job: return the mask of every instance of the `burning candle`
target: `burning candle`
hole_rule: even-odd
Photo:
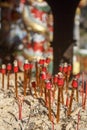
[[[18,88],[17,83],[17,79],[18,67],[18,63],[16,59],[14,62],[14,67],[15,79],[15,89],[16,97],[18,97]]]
[[[73,98],[74,96],[74,92],[75,88],[77,92],[78,93],[78,89],[77,91],[78,86],[78,82],[76,78],[74,80],[73,78],[72,85],[72,91],[70,99],[70,102],[68,110],[68,117],[71,113],[72,105]],[[78,95],[77,93],[77,97]],[[77,98],[78,101],[78,97]]]
[[[2,75],[2,87],[4,90],[4,76],[6,72],[6,65],[4,64],[2,64],[2,71],[1,69]]]
[[[9,89],[9,82],[10,74],[12,67],[12,66],[9,62],[7,65],[7,89]]]

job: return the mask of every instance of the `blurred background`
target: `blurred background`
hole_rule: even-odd
[[[52,11],[50,7],[47,3],[46,1],[42,0],[15,0],[0,0],[0,66],[3,62],[4,63],[6,64],[10,62],[13,63],[14,59],[16,59],[19,61],[20,69],[21,70],[23,69],[23,65],[24,61],[26,58],[32,61],[32,60],[49,57],[51,59],[50,66],[50,71],[52,74],[53,64],[53,48],[51,44],[53,40],[53,35],[54,29],[53,25],[54,21]],[[73,73],[75,74],[81,72],[79,71],[83,71],[87,72],[87,0],[81,0],[76,10],[75,19],[74,18],[73,37],[74,41],[73,48]],[[71,54],[70,50],[68,53]]]

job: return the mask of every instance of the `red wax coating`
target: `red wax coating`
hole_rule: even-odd
[[[75,78],[74,80],[73,78],[72,85],[73,88],[77,88],[78,86],[78,82]]]
[[[67,68],[69,72],[70,71],[72,70],[72,66],[69,64]]]
[[[67,73],[68,69],[68,67],[63,67],[63,72],[66,73]]]
[[[63,71],[63,67],[61,66],[59,66],[59,71],[62,72]]]
[[[50,58],[46,58],[46,63],[49,64],[51,60]]]
[[[41,77],[44,81],[46,78],[46,73],[42,72],[41,75]]]
[[[46,82],[46,87],[49,91],[50,90],[52,86],[50,82]]]
[[[58,76],[56,74],[53,79],[53,82],[56,83],[57,83],[58,79]]]
[[[59,78],[58,76],[58,81],[57,82],[58,86],[61,86],[61,88],[64,84],[64,79],[63,78]]]
[[[3,75],[4,74],[6,73],[6,69],[2,69],[1,71]]]
[[[39,62],[39,64],[43,65],[45,62],[45,60],[44,59],[40,59]]]
[[[17,73],[18,71],[18,66],[14,66],[14,73]]]
[[[24,70],[28,70],[29,68],[29,64],[24,64]]]
[[[33,68],[33,64],[30,63],[29,65],[29,69],[32,69]]]
[[[47,68],[46,67],[42,67],[42,71],[46,72],[47,70]]]
[[[11,71],[12,67],[12,65],[10,64],[7,65],[7,70],[10,71]]]

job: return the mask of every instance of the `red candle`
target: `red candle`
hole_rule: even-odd
[[[56,119],[57,117],[57,122],[59,122],[60,118],[60,97],[61,95],[62,103],[63,104],[64,104],[63,95],[63,89],[62,88],[64,84],[64,78],[62,73],[60,71],[58,74],[58,82],[57,80],[58,88],[58,92],[57,105],[57,115]]]
[[[2,88],[4,88],[4,75],[6,72],[6,65],[4,63],[2,66],[2,71],[1,69],[2,75]]]
[[[58,78],[58,79],[57,83],[59,87],[62,87],[64,84],[64,79],[62,78]]]
[[[41,79],[44,80],[46,79],[46,74],[43,70],[41,73]]]
[[[7,89],[9,89],[9,82],[10,72],[12,68],[12,66],[9,62],[7,65],[7,82],[8,80],[7,85]]]
[[[17,77],[18,67],[18,63],[16,59],[14,62],[14,67],[15,79],[15,89],[16,97],[18,97],[18,90],[17,81]]]
[[[6,72],[6,65],[4,63],[2,66],[2,71],[1,69],[2,74],[5,74]]]
[[[24,66],[24,70],[28,70],[29,69],[29,65],[28,60],[25,60]]]
[[[49,64],[51,60],[51,59],[47,57],[46,59],[46,63]]]
[[[64,78],[62,73],[60,72],[59,71],[58,76],[57,82],[58,86],[63,87],[64,83]]]
[[[64,62],[63,69],[64,74],[66,74],[68,70],[68,65],[69,64],[65,63]]]
[[[62,72],[63,70],[63,64],[60,64],[59,67],[59,72]]]
[[[48,91],[48,96],[49,108],[48,107],[49,111],[49,119],[51,120],[52,119],[51,112],[51,92],[50,94],[51,86],[52,86],[49,80],[47,80],[46,83],[46,88]]]
[[[46,87],[49,91],[51,89],[52,85],[50,81],[48,79],[46,82]]]
[[[44,65],[45,61],[45,59],[40,59],[39,62],[40,65]]]
[[[68,64],[67,69],[69,71],[73,70],[72,69],[72,65],[70,64]]]
[[[53,78],[53,82],[56,83],[57,83],[58,79],[58,75],[55,75]]]
[[[42,69],[42,71],[46,72],[47,71],[47,67],[45,66],[43,66]]]
[[[10,71],[11,71],[12,67],[12,66],[9,62],[7,65],[7,70]]]

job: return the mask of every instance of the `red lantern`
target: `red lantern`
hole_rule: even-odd
[[[79,87],[78,86],[78,82],[76,78],[74,79],[73,79],[72,83],[72,87],[75,88]]]
[[[50,81],[48,79],[46,82],[46,87],[49,91],[50,90],[52,86]]]
[[[7,66],[7,70],[10,71],[11,71],[12,67],[13,66],[9,63]]]

